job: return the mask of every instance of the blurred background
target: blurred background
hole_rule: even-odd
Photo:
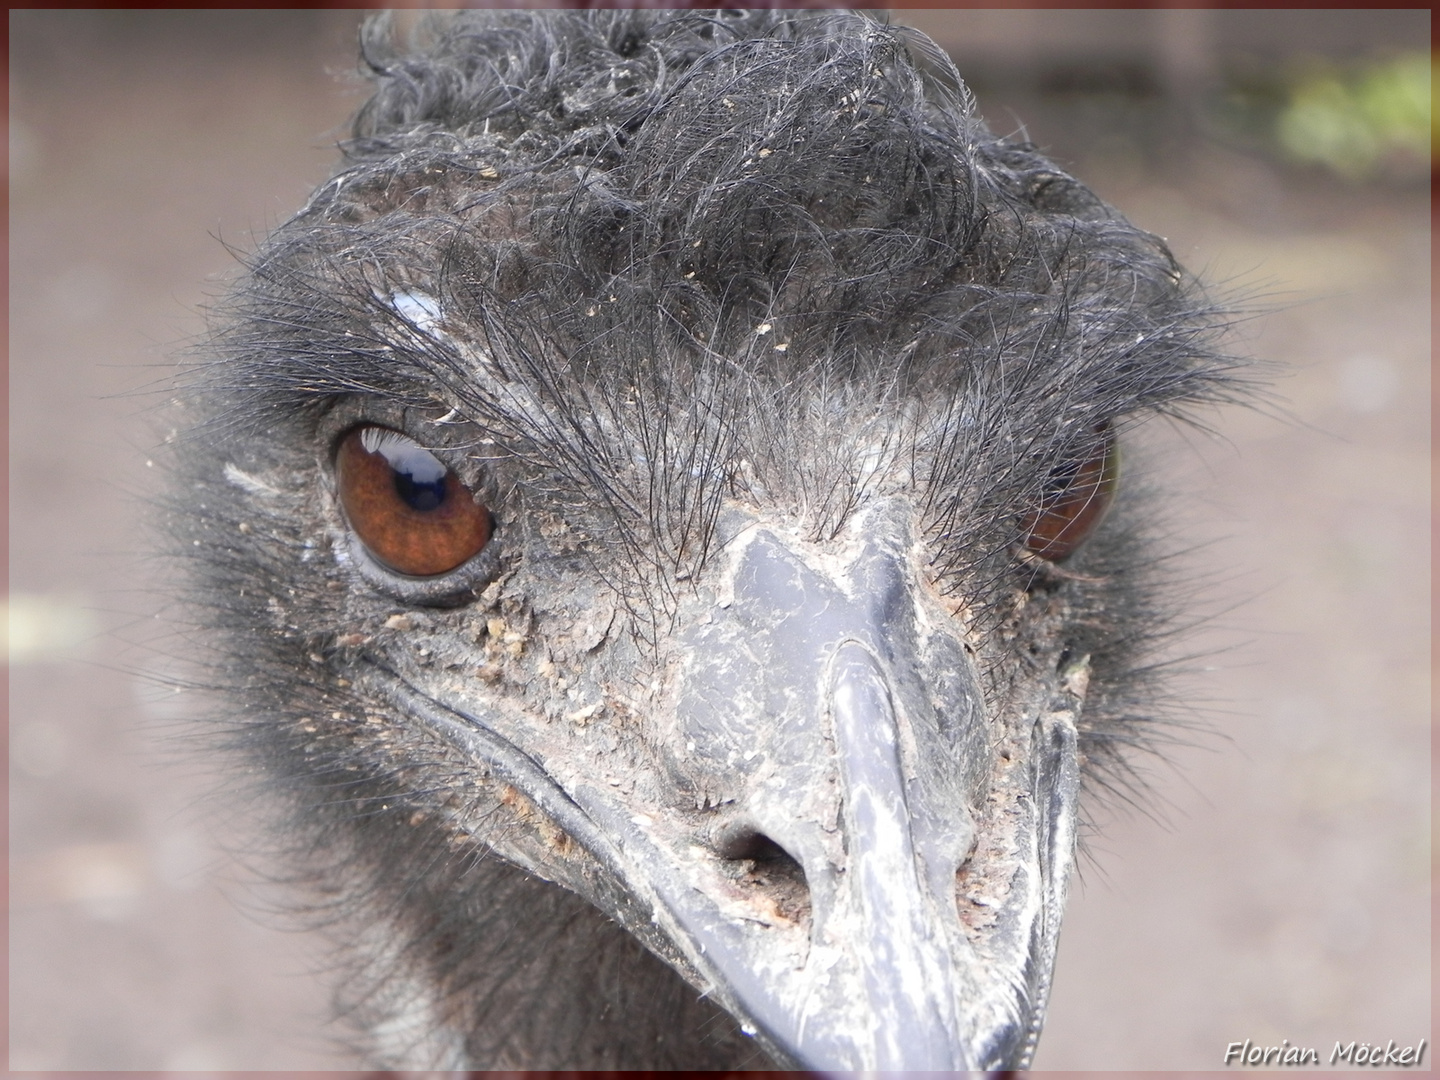
[[[1429,610],[1431,69],[1429,11],[1015,11],[894,11],[950,50],[994,130],[1034,140],[1138,224],[1167,238],[1181,261],[1250,303],[1233,346],[1277,365],[1271,404],[1209,416],[1215,433],[1156,431],[1148,450],[1162,465],[1210,624],[1193,641],[1209,669],[1185,684],[1204,728],[1150,769],[1154,795],[1140,810],[1105,811],[1073,888],[1038,1069],[1218,1069],[1229,1041],[1331,1048],[1334,1041],[1411,1044],[1430,1035],[1431,892]],[[309,939],[276,930],[217,843],[227,824],[205,808],[214,777],[175,751],[184,709],[145,676],[165,663],[166,566],[147,556],[144,532],[158,382],[204,325],[199,311],[236,270],[226,244],[249,250],[325,178],[348,115],[364,96],[354,65],[357,12],[29,11],[10,12],[9,692],[10,696],[10,1067],[15,1070],[348,1068]]]

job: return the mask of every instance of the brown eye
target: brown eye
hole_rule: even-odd
[[[1027,516],[1022,523],[1025,548],[1051,561],[1063,560],[1073,553],[1094,530],[1112,502],[1118,483],[1120,455],[1112,427],[1108,423],[1099,428],[1100,443],[1088,458],[1079,464],[1066,467],[1056,472],[1038,510]]]
[[[438,458],[401,433],[375,426],[362,426],[350,432],[340,441],[335,464],[341,505],[354,532],[374,558],[396,573],[417,577],[436,576],[454,569],[481,551],[491,538],[491,514]]]

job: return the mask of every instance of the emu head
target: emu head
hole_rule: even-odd
[[[613,13],[467,14],[433,27],[417,52],[398,56],[373,26],[365,50],[377,85],[333,178],[262,247],[224,308],[189,396],[199,418],[181,454],[173,528],[196,565],[194,601],[222,647],[215,680],[231,701],[224,729],[262,775],[320,900],[363,925],[365,987],[350,1003],[373,1023],[382,1061],[445,1065],[526,1063],[493,1025],[510,949],[568,947],[545,929],[539,879],[583,897],[725,1010],[775,1061],[819,1068],[958,1069],[1025,1065],[1040,1029],[1085,788],[1123,779],[1122,749],[1144,741],[1157,705],[1149,645],[1160,626],[1145,511],[1118,476],[1119,447],[1139,420],[1232,396],[1232,375],[1211,346],[1218,323],[1166,250],[1029,147],[996,139],[978,120],[956,72],[926,39],[854,15]]]

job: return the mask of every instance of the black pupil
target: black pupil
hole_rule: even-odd
[[[448,470],[436,457],[410,440],[393,433],[384,433],[375,440],[374,450],[384,457],[392,470],[396,493],[405,504],[417,512],[432,512],[444,503],[447,493],[446,481]]]
[[[1046,501],[1052,503],[1063,498],[1068,494],[1078,478],[1081,468],[1080,463],[1068,462],[1058,467],[1051,473],[1046,486]]]
[[[417,479],[414,475],[396,470],[394,477],[395,487],[398,495],[408,506],[417,511],[424,512],[433,510],[440,506],[445,498],[446,488],[444,476],[434,482]]]

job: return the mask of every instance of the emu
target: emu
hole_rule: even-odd
[[[218,705],[209,728],[253,779],[289,883],[342,947],[337,1004],[368,1058],[382,1067],[729,1067],[770,1064],[827,1069],[1024,1068],[1037,1043],[1085,798],[1126,790],[1167,709],[1156,643],[1171,624],[1151,504],[1120,473],[1120,449],[1137,423],[1243,397],[1244,374],[1217,346],[1226,319],[1165,248],[1028,145],[991,134],[950,61],[923,36],[847,13],[609,12],[461,13],[427,23],[408,46],[377,20],[361,36],[374,85],[332,178],[247,261],[182,392],[190,435],[181,440],[168,516]]]

